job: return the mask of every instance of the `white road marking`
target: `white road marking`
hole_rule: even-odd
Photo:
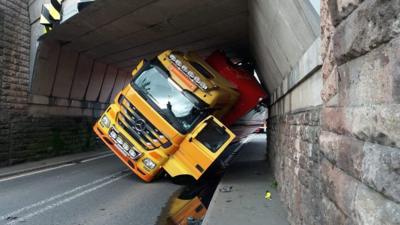
[[[111,156],[115,155],[113,154],[115,153],[111,153],[103,155],[102,155],[95,157],[80,161],[82,162],[80,163],[84,163],[92,161],[99,159],[104,158]]]
[[[90,193],[105,186],[121,179],[131,174],[123,174],[110,180],[106,182],[100,184],[91,188],[71,196],[55,203],[46,206],[36,211],[21,217],[13,221],[8,222],[7,225],[10,225],[25,221],[30,218],[43,213],[54,208],[62,205],[82,196]]]
[[[15,179],[32,175],[46,172],[62,168],[78,164],[75,162],[72,163],[69,163],[58,166],[53,167],[35,171],[25,173],[13,176],[0,179],[0,183],[1,182],[7,181]],[[114,155],[113,153],[109,153],[111,154],[107,154],[98,156],[84,160],[83,160],[79,162],[84,163],[107,157]]]
[[[0,216],[0,220],[4,220],[8,218],[16,215],[27,210],[40,206],[52,201],[63,197],[85,188],[89,186],[91,186],[106,180],[114,177],[122,173],[129,170],[124,170],[96,180],[91,182],[74,188],[70,190],[66,191],[62,193],[43,200],[24,207],[9,213],[1,217]]]
[[[40,173],[42,173],[58,169],[74,165],[77,163],[69,163],[67,164],[66,164],[54,167],[44,169],[36,171],[34,171],[26,173],[13,176],[0,179],[0,183],[1,182],[7,181],[15,179],[32,175]]]

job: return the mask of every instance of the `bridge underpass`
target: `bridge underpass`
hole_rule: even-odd
[[[2,36],[0,105],[3,113],[0,117],[1,164],[6,165],[84,150],[95,143],[90,126],[122,87],[129,82],[131,70],[141,58],[151,58],[164,49],[193,50],[205,56],[217,49],[224,50],[231,55],[253,60],[263,86],[269,94],[268,153],[282,199],[289,211],[289,221],[293,224],[399,224],[400,206],[398,163],[400,142],[399,103],[398,45],[398,1],[321,1],[321,19],[309,1],[123,1],[96,1],[80,12],[72,10],[77,1],[64,0],[65,21],[37,41],[44,31],[38,20],[43,0],[22,1],[10,0],[1,3],[0,26]]]

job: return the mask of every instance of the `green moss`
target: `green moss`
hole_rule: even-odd
[[[278,185],[278,183],[275,179],[271,184],[271,188],[272,186],[273,188],[277,189]]]

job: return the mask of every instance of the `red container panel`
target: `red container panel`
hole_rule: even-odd
[[[240,118],[257,106],[259,102],[267,97],[267,93],[263,89],[257,81],[254,76],[238,66],[233,65],[223,52],[217,51],[207,57],[206,62],[214,68],[218,72],[224,77],[231,82],[233,86],[237,89],[240,94],[240,96],[237,103],[230,112],[223,117],[222,121],[225,125],[229,126],[236,122]]]

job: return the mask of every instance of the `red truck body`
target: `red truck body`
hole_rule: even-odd
[[[240,94],[240,96],[235,105],[228,114],[227,114],[222,118],[222,122],[227,126],[231,126],[250,111],[256,107],[262,100],[267,98],[267,94],[261,87],[253,75],[238,66],[233,65],[223,52],[217,51],[207,57],[206,62],[211,66],[225,78],[231,82],[233,86],[237,89]]]

